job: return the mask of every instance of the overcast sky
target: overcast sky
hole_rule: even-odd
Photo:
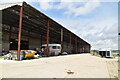
[[[118,49],[118,13],[118,4],[117,0],[116,2],[111,1],[111,2],[108,0],[110,2],[104,2],[100,0],[91,0],[84,2],[81,0],[79,2],[74,0],[70,0],[69,2],[64,0],[57,0],[57,2],[49,0],[44,0],[45,2],[40,1],[42,0],[35,0],[35,2],[28,2],[31,0],[23,0],[25,1],[32,5],[32,6],[36,8],[50,17],[65,27],[70,30],[77,35],[91,44],[93,50],[94,49],[105,48]],[[12,0],[11,3],[14,1],[16,0]],[[3,3],[2,0],[1,3]],[[19,1],[21,0],[17,0]]]

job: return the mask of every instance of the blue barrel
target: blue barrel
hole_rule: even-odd
[[[20,61],[23,60],[23,56],[20,56]]]

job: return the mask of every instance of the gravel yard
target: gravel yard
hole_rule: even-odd
[[[2,71],[2,77],[5,78],[114,78],[118,77],[118,72],[117,59],[110,59],[102,58],[90,55],[91,54],[75,54],[73,55],[58,56],[36,59],[32,60],[16,61],[5,60],[1,60],[2,62],[2,66],[0,67]]]
[[[111,60],[106,60],[107,66],[109,73],[110,78],[118,78],[118,60],[116,59],[112,60],[114,59],[109,59]]]

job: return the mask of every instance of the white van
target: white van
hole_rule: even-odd
[[[112,54],[112,53],[111,49],[101,49],[100,48],[99,53],[102,57],[113,57]]]
[[[49,50],[49,55],[59,55],[61,52],[61,44],[48,44]],[[43,44],[41,48],[42,48],[42,51],[47,48],[45,47],[48,45],[44,44]]]

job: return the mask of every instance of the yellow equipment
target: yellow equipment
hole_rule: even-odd
[[[33,58],[36,52],[37,51],[29,50],[22,50],[21,52],[25,51],[23,52],[25,52],[25,57],[23,58]]]

